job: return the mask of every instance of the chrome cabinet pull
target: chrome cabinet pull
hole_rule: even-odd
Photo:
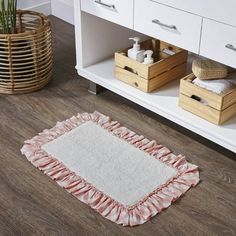
[[[231,50],[236,51],[236,46],[235,48],[232,44],[229,44],[225,45],[225,47]]]
[[[158,24],[160,26],[173,30],[177,30],[177,27],[174,25],[168,25],[159,21],[160,20],[155,19],[151,21],[153,22],[151,23]]]
[[[113,9],[115,9],[115,5],[111,4],[107,4],[103,2],[101,1],[103,0],[95,0],[95,4],[96,3],[103,6]]]

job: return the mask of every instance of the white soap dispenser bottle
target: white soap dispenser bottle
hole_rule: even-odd
[[[143,63],[145,55],[144,57],[144,50],[141,50],[140,43],[139,45],[140,39],[141,38],[135,37],[133,38],[129,38],[129,40],[133,40],[135,43],[133,44],[133,48],[129,49],[128,52],[128,57],[137,61],[141,63]]]
[[[148,50],[144,52],[144,56],[146,56],[144,60],[143,64],[148,65],[153,64],[154,63],[154,59],[152,58],[153,52],[152,50]]]

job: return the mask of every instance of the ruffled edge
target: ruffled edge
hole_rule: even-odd
[[[168,207],[191,187],[197,185],[200,180],[199,175],[198,167],[186,161],[185,157],[181,155],[176,156],[167,148],[157,143],[156,141],[147,139],[143,136],[139,135],[123,126],[116,121],[113,121],[108,117],[98,112],[92,113],[83,113],[61,122],[57,122],[56,126],[51,129],[46,129],[41,133],[29,140],[25,141],[24,145],[20,151],[31,163],[45,174],[57,182],[58,185],[62,187],[74,196],[94,209],[104,217],[118,224],[125,226],[133,226],[142,224],[146,222],[152,217],[159,213],[164,209]],[[143,199],[132,206],[127,207],[121,204],[97,189],[91,184],[87,182],[81,177],[68,169],[65,165],[52,156],[46,153],[41,147],[45,144],[55,139],[88,121],[93,121],[116,136],[122,139],[140,149],[148,153],[155,158],[177,170],[177,175],[166,183],[158,188]]]

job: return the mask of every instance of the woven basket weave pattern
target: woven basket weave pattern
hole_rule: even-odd
[[[52,73],[52,46],[51,27],[49,19],[42,14],[30,11],[17,11],[17,34],[8,34],[10,35],[0,34],[0,93],[9,94],[16,94],[36,91],[44,86],[50,81]]]
[[[216,62],[209,60],[205,60],[197,59],[193,61],[192,68],[194,75],[200,79],[206,80],[209,79],[216,79],[225,78],[227,75],[227,67],[223,65]]]

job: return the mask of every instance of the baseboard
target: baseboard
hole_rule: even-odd
[[[48,1],[48,2],[35,5],[31,7],[25,8],[25,10],[29,10],[36,11],[42,13],[46,15],[50,15],[51,13],[51,1]]]
[[[51,0],[51,4],[52,14],[53,15],[71,24],[74,24],[74,13],[73,0]]]

